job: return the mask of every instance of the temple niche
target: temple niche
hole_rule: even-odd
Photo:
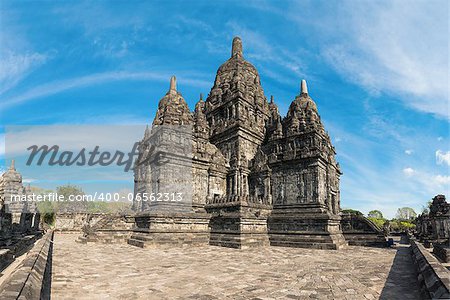
[[[160,191],[162,186],[175,177],[165,175],[172,161],[189,169],[182,169],[191,177],[192,202],[188,211],[166,213],[164,220],[148,209],[158,204],[142,204],[135,200],[134,207],[141,216],[137,231],[151,233],[152,237],[132,237],[131,243],[142,245],[138,240],[152,240],[156,235],[151,224],[174,223],[186,224],[177,226],[179,235],[173,239],[186,241],[186,236],[190,236],[192,240],[204,240],[206,233],[209,244],[237,248],[267,245],[337,249],[346,244],[340,228],[340,203],[339,180],[341,173],[339,165],[335,160],[335,150],[319,116],[317,106],[308,93],[306,81],[301,82],[300,92],[292,102],[285,117],[281,116],[273,98],[268,101],[262,88],[259,73],[253,65],[245,60],[241,38],[236,37],[232,41],[231,57],[219,67],[212,87],[205,102],[201,96],[192,113],[181,95],[177,90],[175,78],[171,79],[170,89],[161,100],[151,129],[147,129],[139,148],[141,154],[145,154],[156,144],[157,149],[136,162],[135,173],[135,195]],[[162,134],[186,126],[190,126],[191,153],[175,156],[173,150],[159,146],[163,139],[180,133]],[[170,162],[163,165],[155,163],[162,156]],[[194,220],[199,224],[193,232],[188,224]]]

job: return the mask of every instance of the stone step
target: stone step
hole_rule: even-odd
[[[322,249],[331,250],[335,250],[341,246],[331,243],[316,243],[306,242],[296,241],[276,240],[270,240],[270,245],[273,246],[288,247],[301,248]]]
[[[87,238],[85,237],[79,237],[74,241],[81,244],[86,244],[87,242]]]
[[[130,245],[142,248],[145,248],[145,243],[144,241],[131,238],[127,240],[127,243]]]
[[[152,240],[152,237],[149,237],[148,234],[132,234],[130,238],[131,239],[138,240],[143,242]]]

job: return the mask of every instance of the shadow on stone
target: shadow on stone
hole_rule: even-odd
[[[404,234],[405,235],[401,235],[400,238],[399,244],[405,245],[409,245],[410,243],[409,237],[408,236]]]
[[[420,299],[417,280],[416,277],[416,271],[411,256],[411,251],[410,247],[400,246],[398,248],[389,273],[381,294],[380,299]],[[406,240],[402,237],[399,244],[404,244]]]

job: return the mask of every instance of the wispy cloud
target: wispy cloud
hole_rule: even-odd
[[[3,158],[4,158],[5,152],[5,134],[3,133],[1,134],[0,135],[0,159]]]
[[[71,89],[100,84],[108,82],[124,80],[144,80],[164,82],[168,81],[171,75],[167,73],[149,72],[124,72],[111,72],[99,73],[76,78],[53,82],[35,87],[16,96],[3,100],[0,106],[3,109],[39,98],[54,95]],[[201,79],[196,79],[189,76],[179,78],[185,85],[195,86],[204,88],[209,86],[210,83]]]
[[[285,72],[287,71],[296,75],[297,79],[305,77],[307,64],[301,60],[301,56],[282,47],[278,47],[269,42],[264,35],[254,30],[252,30],[233,21],[227,23],[233,35],[239,35],[245,42],[246,49],[253,49],[255,50],[249,53],[244,53],[248,58],[263,64],[272,63],[282,68]],[[272,70],[271,77],[274,79],[285,83],[286,75],[279,75],[275,76],[275,71]]]
[[[387,1],[352,1],[351,0],[332,3],[300,1],[287,1],[283,10],[269,1],[249,2],[252,8],[277,17],[281,16],[297,27],[299,31],[309,31],[311,36],[318,35],[307,40],[316,42],[319,49],[320,59],[324,59],[345,81],[361,86],[374,96],[389,95],[394,96],[408,106],[418,111],[429,113],[450,120],[450,109],[448,99],[448,36],[442,33],[448,32],[448,1],[442,0],[405,2],[401,0]]]
[[[327,127],[335,140],[339,137],[342,141],[334,144],[338,153],[337,158],[341,165],[343,173],[341,180],[341,207],[357,209],[365,213],[373,209],[380,209],[387,217],[394,217],[399,206],[409,206],[418,211],[424,203],[438,193],[447,193],[450,186],[448,182],[449,174],[445,169],[435,168],[435,153],[428,149],[434,140],[436,144],[436,137],[428,136],[426,140],[421,133],[417,133],[413,136],[405,134],[406,127],[389,128],[397,133],[392,135],[386,131],[384,135],[378,134],[368,134],[360,135],[344,129],[341,123],[330,123]],[[413,150],[409,144],[413,141],[420,141]],[[414,156],[404,155],[405,149],[411,150]],[[388,142],[387,135],[393,136],[392,142]],[[377,127],[378,123],[370,125]],[[384,132],[384,126],[380,130]]]
[[[35,69],[41,65],[44,64],[47,59],[46,55],[38,53],[29,53],[21,54],[15,53],[11,51],[6,51],[6,53],[2,53],[0,60],[0,94],[4,93],[15,86],[23,79]]]
[[[0,95],[14,88],[26,78],[40,67],[48,62],[55,54],[55,50],[36,50],[26,37],[26,31],[25,26],[18,26],[18,18],[17,14],[8,9],[11,3],[2,3],[0,14]]]
[[[346,16],[348,32],[338,43],[331,44],[323,50],[323,55],[334,68],[348,80],[361,85],[373,93],[390,93],[400,96],[403,102],[407,105],[418,110],[432,113],[445,118],[450,118],[448,101],[448,36],[442,32],[448,32],[448,1],[437,1],[425,2],[417,1],[411,2],[406,5],[404,1],[358,2],[352,1],[343,6],[342,13]],[[371,12],[370,17],[366,14],[367,10]]]
[[[409,184],[419,186],[421,190],[428,192],[428,194],[432,195],[439,194],[449,194],[450,190],[450,175],[435,174],[424,171],[417,170],[413,170],[412,174],[405,174],[407,178]]]

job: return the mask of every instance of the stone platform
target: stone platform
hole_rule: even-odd
[[[127,242],[131,245],[143,248],[157,246],[183,245],[187,246],[196,245],[207,245],[209,240],[208,224],[209,220],[209,215],[205,213],[185,212],[179,212],[175,213],[171,212],[156,212],[134,217],[136,220],[136,226]]]
[[[53,263],[52,299],[72,299],[76,295],[76,299],[312,299],[419,299],[416,279],[409,249],[406,245],[396,249],[382,248],[370,248],[351,246],[338,251],[277,247],[252,248],[241,250],[214,246],[163,248],[153,247],[144,249],[124,244],[110,245],[93,243],[88,245],[75,243],[76,235],[55,235]]]

